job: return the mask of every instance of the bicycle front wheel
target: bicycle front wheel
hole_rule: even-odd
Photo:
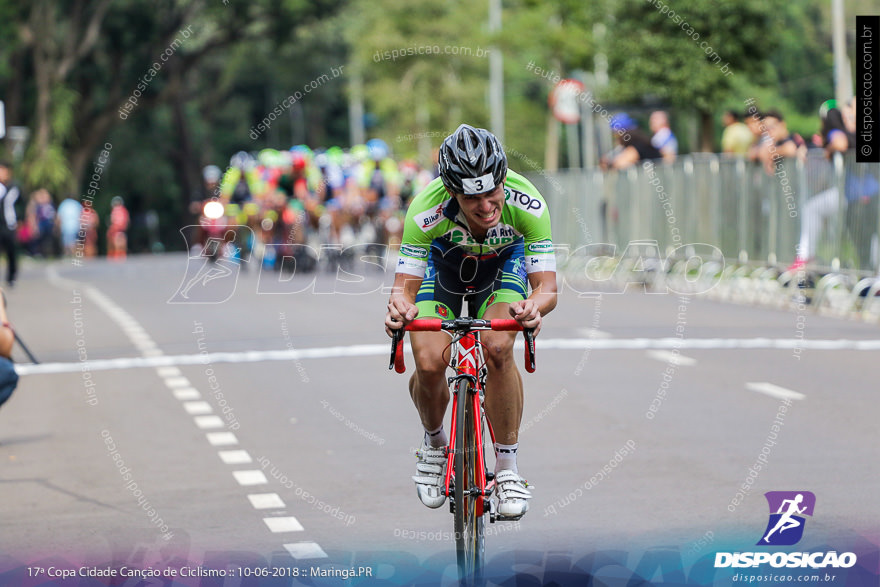
[[[474,410],[474,392],[470,380],[462,379],[456,385],[456,448],[454,456],[454,520],[459,578],[464,585],[483,585],[484,536],[483,497],[480,493],[478,477],[478,452],[483,450],[483,446],[477,446],[476,437],[476,426],[482,426],[482,416]]]

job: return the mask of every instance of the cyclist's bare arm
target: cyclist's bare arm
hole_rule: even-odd
[[[557,302],[557,292],[556,273],[551,271],[529,273],[528,277],[532,292],[527,299],[520,302],[515,302],[510,305],[510,314],[526,328],[534,328],[536,336],[541,328],[542,317],[554,309]]]
[[[386,332],[390,337],[393,330],[399,329],[417,317],[418,311],[415,301],[422,279],[409,274],[396,273],[391,295],[389,299],[385,321]]]

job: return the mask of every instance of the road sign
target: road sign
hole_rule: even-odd
[[[585,88],[583,83],[575,79],[568,78],[562,80],[554,87],[549,96],[548,101],[553,113],[554,117],[561,122],[567,124],[576,124],[580,119],[580,109],[578,105],[578,96],[581,95]]]

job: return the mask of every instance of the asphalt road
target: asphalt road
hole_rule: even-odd
[[[418,502],[411,480],[421,428],[406,391],[406,378],[387,371],[382,274],[359,272],[365,278],[298,275],[287,281],[253,266],[238,275],[232,266],[180,292],[199,268],[180,254],[74,265],[69,261],[27,264],[8,298],[11,321],[42,364],[31,366],[19,348],[14,354],[22,375],[18,390],[0,412],[0,584],[136,585],[143,577],[59,579],[48,574],[120,567],[167,573],[140,584],[297,584],[292,577],[182,577],[206,569],[255,569],[252,574],[289,574],[363,567],[359,576],[310,577],[311,584],[449,584],[454,578],[452,518],[445,509],[430,511]],[[768,520],[767,491],[811,491],[818,501],[797,550],[851,550],[860,556],[856,568],[839,570],[836,585],[877,584],[880,534],[877,383],[880,379],[878,326],[812,314],[725,304],[694,296],[628,293],[580,296],[566,289],[538,339],[538,372],[524,377],[527,390],[518,468],[534,487],[531,510],[520,523],[492,524],[486,544],[490,579],[507,585],[586,584],[589,571],[594,585],[661,584],[734,585],[734,569],[711,569],[715,551],[754,551]]]

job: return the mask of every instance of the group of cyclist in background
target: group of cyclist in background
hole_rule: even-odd
[[[215,259],[222,257],[237,260],[255,259],[265,268],[277,270],[313,270],[323,264],[332,269],[355,253],[384,255],[385,245],[399,244],[403,229],[403,219],[409,200],[437,176],[436,162],[432,169],[425,169],[413,160],[395,161],[387,144],[379,139],[372,139],[365,144],[343,149],[338,146],[316,151],[302,144],[283,150],[267,148],[254,154],[241,151],[233,155],[225,172],[214,164],[203,168],[203,188],[192,200],[190,212],[199,219],[190,236],[190,253]],[[282,262],[285,257],[294,259],[294,263]]]

